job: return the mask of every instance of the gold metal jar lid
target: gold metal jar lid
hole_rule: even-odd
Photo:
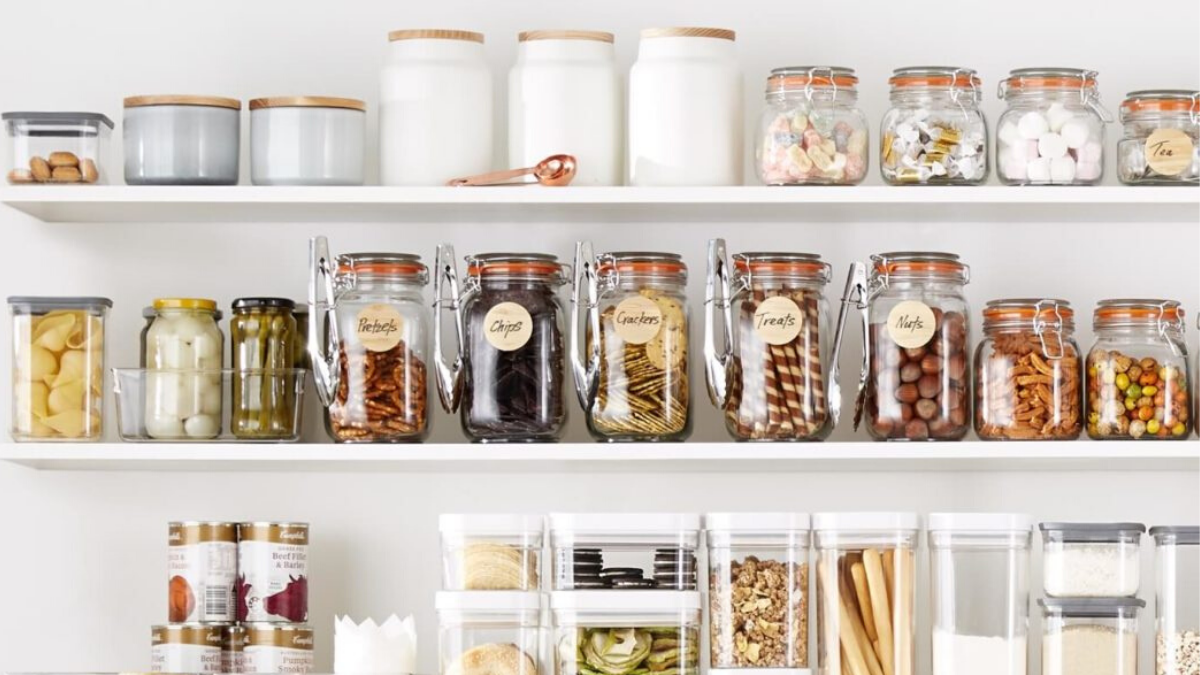
[[[364,111],[366,110],[366,104],[363,100],[345,98],[314,96],[294,96],[292,97],[270,97],[254,99],[249,102],[249,110],[256,110],[268,108],[292,107],[337,108]]]
[[[177,106],[216,107],[240,110],[242,106],[241,100],[222,97],[187,95],[143,95],[124,98],[124,107],[129,108],[172,105]]]
[[[484,43],[484,34],[471,31],[448,29],[405,29],[389,32],[389,41],[395,41],[419,39],[435,39],[468,41],[480,43]]]

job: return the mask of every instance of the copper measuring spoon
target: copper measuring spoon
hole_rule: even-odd
[[[532,184],[526,181],[514,180],[530,175],[534,176],[538,184],[551,187],[565,186],[570,184],[576,174],[576,160],[574,156],[563,154],[549,156],[532,167],[500,171],[449,180],[447,185],[455,187],[462,186],[515,185]]]

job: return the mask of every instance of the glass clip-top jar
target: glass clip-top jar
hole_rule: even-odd
[[[1200,185],[1200,91],[1182,90],[1148,90],[1129,93],[1120,108],[1120,117],[1123,124],[1124,137],[1118,144],[1118,177],[1125,184]]]
[[[982,98],[981,82],[972,69],[945,67],[910,67],[897,69],[889,80],[891,107],[884,117],[881,131],[880,164],[883,180],[894,185],[971,185],[983,183],[988,173],[988,137],[986,120],[979,106]]]
[[[677,254],[645,252],[615,252],[593,256],[590,241],[577,243],[570,347],[577,391],[590,431],[597,440],[624,441],[680,441],[690,434],[690,397],[688,371],[688,311],[686,293],[687,267]],[[580,313],[587,311],[586,328],[581,328]],[[588,356],[584,363],[583,348]]]

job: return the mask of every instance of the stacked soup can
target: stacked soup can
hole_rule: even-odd
[[[211,522],[189,521],[169,524],[168,586],[168,623],[152,627],[152,672],[211,674],[232,673],[308,673],[313,665],[313,631],[306,623],[308,616],[308,524],[288,522]]]

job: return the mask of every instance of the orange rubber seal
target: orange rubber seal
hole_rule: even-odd
[[[468,274],[472,276],[550,276],[563,273],[563,266],[557,263],[543,262],[511,261],[513,262],[500,262],[474,263],[468,266]]]
[[[953,86],[964,89],[979,88],[983,85],[980,77],[974,76],[969,78],[944,75],[915,75],[913,76],[892,76],[888,81],[890,85],[898,88],[913,87],[949,87]]]
[[[983,312],[984,320],[999,322],[1022,320],[1031,320],[1035,318],[1050,319],[1056,319],[1060,318],[1064,321],[1072,320],[1075,313],[1072,308],[1061,306],[1042,307],[1040,311],[1035,307],[1031,306],[1007,306],[986,308]]]
[[[1184,98],[1177,99],[1128,99],[1121,104],[1122,111],[1129,113],[1152,112],[1175,112],[1200,114],[1200,99]]]
[[[775,90],[786,90],[808,86],[833,86],[849,88],[854,88],[860,80],[855,76],[835,76],[831,78],[824,75],[792,75],[778,76],[768,78],[768,91]]]
[[[374,275],[381,276],[418,276],[427,271],[425,265],[421,264],[399,263],[364,263],[353,265],[341,265],[338,270],[339,274]]]
[[[759,261],[735,260],[735,267],[740,273],[763,274],[791,274],[802,276],[818,277],[823,275],[827,268],[825,263],[812,261],[775,261],[767,260]]]
[[[610,273],[614,271],[621,273],[648,274],[681,274],[687,272],[687,266],[682,262],[677,262],[662,260],[647,261],[637,260],[620,260],[610,263],[603,264],[597,267],[597,272],[601,274]]]
[[[1085,78],[1081,76],[1014,76],[1006,80],[1009,89],[1017,90],[1024,89],[1078,88],[1082,86],[1089,87],[1097,86],[1095,78]]]
[[[902,261],[877,262],[875,268],[878,273],[896,274],[919,273],[960,274],[966,269],[962,263],[955,262],[939,261],[902,260]]]
[[[1170,305],[1163,307],[1155,305],[1138,305],[1136,306],[1104,307],[1098,307],[1095,312],[1094,318],[1100,320],[1155,320],[1176,321],[1185,315],[1181,307]]]

